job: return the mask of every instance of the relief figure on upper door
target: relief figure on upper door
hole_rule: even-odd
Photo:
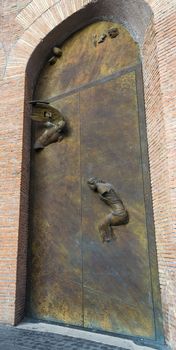
[[[87,182],[91,190],[92,190],[98,193],[100,197],[100,199],[104,201],[107,205],[111,207],[112,210],[110,214],[106,216],[104,220],[99,226],[99,231],[101,235],[103,243],[104,242],[109,242],[116,238],[115,237],[112,227],[113,226],[117,226],[127,224],[129,221],[129,216],[127,211],[122,201],[112,185],[94,177],[92,177]]]
[[[59,110],[50,105],[49,102],[41,101],[31,101],[30,103],[32,104],[33,108],[32,113],[32,117],[31,115],[32,120],[39,122],[42,122],[45,128],[44,131],[39,138],[35,141],[34,148],[36,150],[40,150],[44,148],[53,142],[62,141],[63,137],[64,137],[63,132],[64,129],[66,125],[66,122],[63,117]]]

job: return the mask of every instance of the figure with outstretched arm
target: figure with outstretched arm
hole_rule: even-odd
[[[34,147],[35,150],[41,150],[45,148],[47,146],[54,142],[61,142],[64,136],[63,131],[66,125],[66,122],[63,116],[60,111],[56,108],[50,105],[50,103],[46,101],[35,100],[30,102],[31,103],[33,107],[32,112],[32,117],[31,115],[32,120],[42,123],[44,127],[44,131],[40,136],[35,142]]]
[[[129,221],[129,216],[127,211],[122,201],[112,185],[94,177],[92,177],[87,182],[91,190],[92,190],[98,193],[100,197],[100,199],[104,201],[111,209],[111,213],[105,217],[104,221],[99,225],[99,231],[101,235],[103,242],[109,242],[116,238],[115,237],[112,226],[117,226],[127,224]]]

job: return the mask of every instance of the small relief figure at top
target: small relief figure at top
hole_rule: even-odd
[[[108,35],[109,35],[111,39],[115,38],[119,35],[119,31],[117,27],[113,27],[108,30]]]
[[[112,227],[113,226],[126,225],[129,221],[129,216],[127,211],[122,201],[116,192],[113,186],[109,183],[107,183],[94,177],[88,180],[88,184],[91,190],[92,190],[98,193],[100,197],[100,199],[104,201],[105,203],[111,207],[111,213],[105,217],[104,221],[99,225],[99,231],[101,235],[103,243],[104,242],[109,242],[115,239],[115,236]]]
[[[42,122],[45,127],[45,129],[41,136],[35,141],[34,148],[36,150],[40,150],[44,148],[53,142],[62,141],[63,137],[63,131],[66,125],[64,118],[61,113],[57,109],[52,106],[50,106],[48,102],[42,101],[31,101],[30,103],[33,105],[32,116],[31,115],[32,120],[40,122]]]
[[[106,32],[103,32],[100,36],[99,34],[99,38],[97,34],[94,34],[93,37],[93,44],[96,48],[97,44],[101,44],[105,42],[105,41],[108,37],[109,35],[109,38],[113,39],[117,37],[120,33],[118,28],[117,27],[113,27],[111,28]]]
[[[62,53],[63,54],[61,49],[59,47],[55,46],[56,47],[53,47],[52,51],[53,55],[52,56],[49,60],[48,62],[50,65],[54,65],[57,61],[58,59],[62,57]]]

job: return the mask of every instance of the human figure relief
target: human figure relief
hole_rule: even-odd
[[[58,110],[52,106],[50,106],[48,102],[42,101],[31,101],[30,103],[33,105],[32,116],[31,115],[32,120],[40,122],[42,122],[45,127],[46,127],[44,131],[41,136],[37,139],[34,145],[34,150],[39,150],[44,148],[53,142],[62,141],[63,137],[63,136],[62,132],[66,124],[64,118]]]
[[[99,226],[99,231],[101,235],[103,243],[104,242],[109,242],[116,238],[115,237],[112,227],[113,226],[117,226],[127,224],[129,221],[129,216],[127,211],[122,201],[116,192],[113,186],[109,183],[107,183],[94,177],[89,179],[87,183],[91,189],[99,194],[101,200],[103,200],[106,204],[110,206],[112,210],[110,214],[106,216],[104,220]]]

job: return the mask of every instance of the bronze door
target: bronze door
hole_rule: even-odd
[[[122,67],[102,76],[103,69],[95,79],[86,76],[84,84],[71,78],[71,86],[64,92],[61,86],[55,87],[57,69],[53,67],[50,75],[48,69],[44,78],[50,80],[50,85],[45,88],[42,87],[42,79],[39,83],[37,98],[45,99],[53,84],[54,93],[50,94],[48,99],[54,107],[59,109],[67,120],[67,131],[61,143],[52,143],[40,152],[32,151],[31,170],[31,212],[30,217],[31,239],[30,274],[31,278],[28,308],[30,315],[36,318],[121,334],[154,339],[160,335],[160,307],[152,216],[148,168],[146,139],[140,66],[138,62],[128,67]],[[109,212],[109,208],[100,199],[96,192],[90,190],[86,180],[93,176],[113,185],[123,202],[129,213],[129,223],[113,227],[115,238],[110,242],[102,242],[98,226]],[[36,124],[33,128],[33,139],[41,132],[41,127]],[[107,26],[107,22],[102,22],[96,26]],[[82,35],[80,31],[75,41]],[[72,38],[70,46],[74,47]]]

